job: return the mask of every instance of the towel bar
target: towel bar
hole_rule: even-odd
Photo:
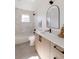
[[[61,50],[56,47],[58,46],[54,46],[54,48],[63,54],[64,54],[64,51],[61,51]]]

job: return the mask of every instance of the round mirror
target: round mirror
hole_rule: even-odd
[[[58,6],[56,5],[52,5],[54,6],[49,7],[47,11],[46,18],[46,20],[47,24],[46,24],[48,28],[55,29],[59,29],[60,27],[60,11]]]

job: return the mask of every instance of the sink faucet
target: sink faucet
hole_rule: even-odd
[[[51,33],[52,32],[51,29],[51,28],[48,30],[45,31]]]

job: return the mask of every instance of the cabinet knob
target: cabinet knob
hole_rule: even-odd
[[[53,58],[56,59],[56,57]]]

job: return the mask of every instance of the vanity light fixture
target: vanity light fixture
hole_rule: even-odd
[[[55,2],[51,0],[49,2],[51,5]]]

